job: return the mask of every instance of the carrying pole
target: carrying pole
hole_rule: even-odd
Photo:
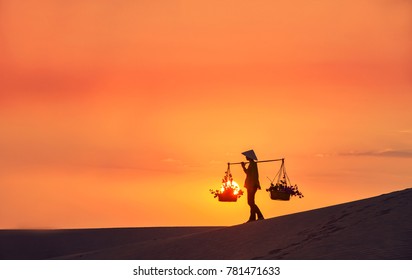
[[[256,163],[271,162],[278,161],[282,161],[283,163],[284,159],[285,158],[280,158],[282,159],[278,159],[266,160],[256,161]],[[231,163],[229,161],[228,165],[242,164],[241,163],[243,162],[239,162]],[[244,162],[247,163],[249,162]]]

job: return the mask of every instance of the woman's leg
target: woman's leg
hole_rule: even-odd
[[[255,213],[256,213],[259,220],[264,219],[263,215],[257,205],[255,203]]]
[[[257,207],[254,200],[255,200],[255,197],[256,189],[247,189],[247,192],[248,204],[250,207],[250,214],[249,221],[253,221],[256,220],[256,209]]]
[[[250,216],[249,220],[256,220],[256,215],[257,217],[257,219],[264,219],[263,215],[260,210],[258,206],[255,203],[255,196],[257,189],[249,190],[249,188],[247,193],[248,197],[248,204],[250,207]]]

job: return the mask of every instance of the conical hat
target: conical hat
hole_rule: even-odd
[[[248,158],[255,160],[258,160],[256,155],[254,151],[253,150],[249,150],[242,153],[242,154]]]

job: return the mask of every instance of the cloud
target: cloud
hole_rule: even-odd
[[[412,134],[412,130],[402,130],[398,131],[399,133],[408,135]]]
[[[73,98],[73,95],[82,96],[87,92],[94,88],[98,83],[101,74],[94,72],[91,74],[80,69],[73,70],[55,69],[48,68],[50,69],[44,69],[26,70],[22,69],[18,70],[14,69],[0,70],[0,100],[16,99],[20,100],[22,96],[34,96],[46,100],[59,100],[63,98]]]
[[[319,158],[323,158],[335,156],[337,154],[323,153],[318,153],[314,155],[315,157]]]
[[[161,160],[163,161],[161,162],[172,163],[180,163],[180,160],[179,160],[172,158],[166,158]]]
[[[412,149],[384,149],[386,150],[372,151],[354,151],[343,153],[339,154],[341,155],[346,156],[366,156],[387,157],[408,158],[412,158]]]

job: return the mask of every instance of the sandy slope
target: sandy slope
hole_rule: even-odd
[[[140,232],[139,238],[134,238],[132,234],[127,235],[119,229],[106,229],[108,237],[106,242],[101,242],[88,251],[82,243],[91,241],[97,236],[99,229],[80,240],[74,236],[65,238],[68,248],[72,243],[84,246],[83,250],[62,250],[51,255],[42,254],[39,258],[86,259],[412,259],[412,189],[405,190],[367,199],[295,214],[230,227],[218,228],[187,228],[186,231],[178,228],[155,228]],[[7,259],[7,253],[0,256]],[[114,243],[113,239],[119,240]]]
[[[132,243],[144,242],[150,240],[155,240],[203,232],[217,229],[218,227],[161,227],[155,228],[118,228],[96,229],[78,229],[56,230],[0,230],[0,259],[43,259],[56,258],[60,256],[75,254],[119,246]]]

